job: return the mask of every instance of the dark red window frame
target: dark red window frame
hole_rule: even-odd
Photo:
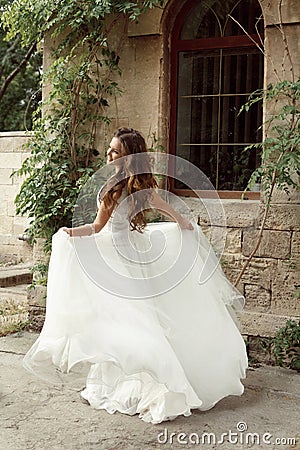
[[[260,45],[260,40],[258,34],[233,36],[187,40],[182,40],[179,38],[182,27],[187,15],[193,7],[199,3],[199,0],[193,0],[185,4],[178,14],[172,31],[171,48],[171,66],[170,89],[170,127],[169,144],[170,154],[176,155],[175,148],[176,150],[177,111],[177,81],[179,52],[185,50],[190,51],[197,50],[227,48],[240,48],[255,47],[255,42]],[[204,198],[215,197],[215,192],[205,190],[196,192],[186,189],[176,189],[174,186],[174,178],[171,178],[169,183],[171,192],[181,196],[185,196],[194,197],[199,196]],[[236,199],[240,199],[243,191],[231,191],[217,190],[218,194],[220,198]],[[247,191],[243,199],[260,199],[260,192]],[[173,173],[173,168],[170,166],[170,172]]]

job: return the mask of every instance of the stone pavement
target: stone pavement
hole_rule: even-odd
[[[280,368],[264,366],[249,369],[245,385],[245,394],[241,397],[229,397],[221,401],[212,410],[205,412],[196,411],[190,418],[180,417],[173,421],[155,425],[143,423],[136,415],[132,417],[119,414],[110,415],[104,411],[94,410],[80,401],[79,392],[66,387],[60,388],[53,387],[34,377],[22,368],[22,357],[38,335],[26,332],[0,338],[0,385],[1,413],[0,450],[64,450],[104,450],[201,449],[239,450],[244,449],[300,449],[300,375],[293,371]]]

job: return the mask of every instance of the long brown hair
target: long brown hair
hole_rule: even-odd
[[[150,189],[157,187],[157,183],[152,173],[151,169],[150,158],[146,156],[140,157],[124,158],[124,162],[120,171],[109,180],[104,190],[102,199],[106,208],[115,207],[122,193],[122,191],[125,187],[128,196],[131,196],[131,210],[128,217],[132,230],[136,230],[142,232],[146,225],[146,214],[149,209],[149,197],[151,196]],[[134,155],[143,153],[147,153],[146,143],[140,132],[131,128],[118,128],[113,136],[120,140],[124,156]],[[131,195],[145,189],[145,193],[141,192],[137,195]],[[112,184],[113,188],[109,188]]]

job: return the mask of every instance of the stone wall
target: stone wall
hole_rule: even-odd
[[[27,137],[24,132],[2,132],[0,135],[0,263],[14,263],[32,261],[32,247],[27,243],[18,239],[18,235],[23,234],[28,224],[28,218],[17,216],[15,207],[14,200],[20,188],[22,182],[22,178],[16,176],[10,177],[13,171],[21,167],[21,164],[28,155],[22,146],[26,141]]]
[[[247,336],[267,338],[274,336],[279,329],[290,319],[300,320],[300,302],[299,298],[300,280],[300,202],[289,204],[272,204],[260,247],[243,276],[238,286],[239,291],[246,297],[245,310],[240,314],[241,332]],[[223,269],[230,280],[234,283],[247,258],[255,246],[258,228],[264,209],[263,205],[260,201],[250,200],[226,200],[222,199],[217,207],[224,209],[225,225],[218,234],[224,236],[225,246],[220,258]],[[208,216],[205,205],[198,199],[185,199],[191,214],[196,220],[199,216],[199,223],[209,239],[211,226],[218,227],[218,222],[213,223]],[[212,245],[216,247],[216,243],[211,240]]]

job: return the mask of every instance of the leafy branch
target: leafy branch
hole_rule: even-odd
[[[31,220],[27,233],[33,237],[46,237],[46,250],[50,250],[52,234],[61,226],[71,224],[73,210],[80,189],[102,163],[95,145],[96,136],[101,128],[111,122],[108,113],[109,101],[120,93],[116,79],[121,75],[119,52],[123,39],[112,47],[110,37],[116,25],[122,20],[125,27],[129,20],[135,20],[150,8],[162,6],[163,1],[159,0],[145,1],[108,1],[88,0],[84,1],[70,0],[19,0],[13,2],[1,16],[2,23],[7,30],[7,39],[19,38],[23,46],[29,46],[40,42],[45,38],[54,43],[51,64],[43,76],[44,85],[51,85],[51,92],[42,104],[43,118],[36,116],[33,128],[34,134],[28,139],[27,150],[30,154],[16,174],[24,176],[25,180],[16,198],[17,214],[26,214]]]
[[[17,75],[26,65],[30,58],[34,53],[36,50],[36,42],[34,42],[31,46],[23,59],[17,67],[6,77],[0,90],[0,102],[3,97],[8,87],[11,82]]]
[[[267,129],[267,136],[263,142],[249,147],[262,148],[262,164],[253,172],[248,184],[247,188],[251,189],[255,183],[261,182],[264,199],[264,211],[255,245],[236,280],[234,285],[238,284],[258,249],[261,242],[263,233],[270,208],[275,187],[289,195],[291,189],[299,189],[298,177],[300,176],[300,110],[298,106],[300,97],[300,79],[295,82],[286,80],[274,85],[270,84],[265,91],[254,92],[251,96],[247,104],[242,107],[247,111],[255,102],[262,101],[266,104],[274,101],[277,108],[277,113],[273,115],[266,121],[265,125]],[[284,104],[279,109],[277,105],[279,103]]]

